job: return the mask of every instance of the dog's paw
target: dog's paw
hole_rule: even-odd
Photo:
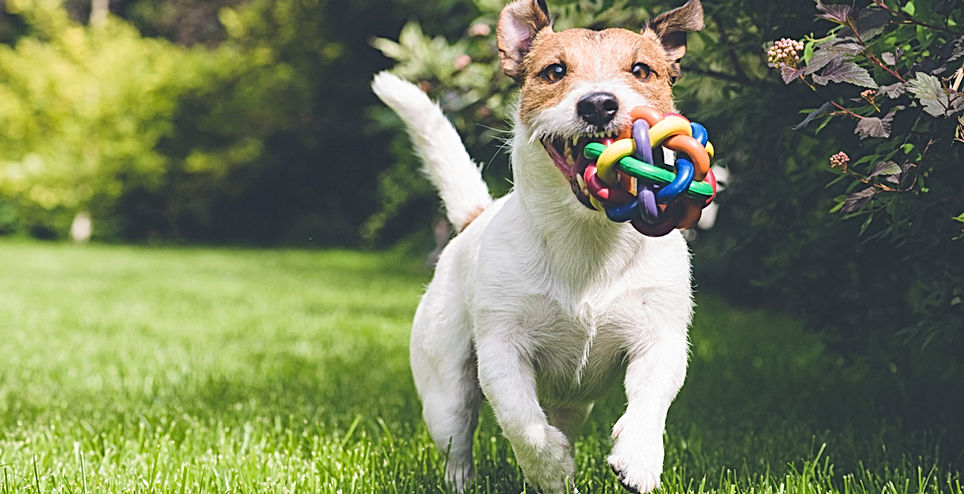
[[[451,488],[456,492],[460,493],[465,492],[467,486],[472,483],[475,474],[473,465],[470,463],[463,463],[451,461],[446,465],[446,481]]]
[[[564,493],[572,491],[573,486],[571,481],[575,469],[571,446],[563,433],[557,428],[546,425],[532,426],[525,431],[523,444],[514,445],[516,457],[528,483],[536,487],[542,494],[551,494]]]
[[[660,441],[651,441],[647,444],[632,444],[624,440],[618,440],[607,460],[613,471],[624,488],[633,493],[644,493],[652,491],[660,485],[660,476],[662,471],[663,455],[663,445],[660,437]]]

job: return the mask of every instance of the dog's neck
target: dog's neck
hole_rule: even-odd
[[[647,239],[635,231],[629,224],[612,222],[601,212],[588,209],[576,199],[564,175],[557,169],[539,141],[532,139],[524,127],[517,126],[512,148],[512,163],[515,192],[532,223],[532,227],[543,241],[553,270],[575,286],[612,280],[633,261],[625,256],[629,253],[638,253]]]

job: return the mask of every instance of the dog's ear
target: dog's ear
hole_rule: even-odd
[[[545,0],[515,0],[501,11],[497,26],[497,42],[501,68],[504,73],[518,82],[522,78],[524,71],[523,60],[537,34],[544,29],[552,29]]]
[[[659,37],[670,62],[672,72],[671,76],[674,81],[681,75],[679,60],[686,54],[686,40],[687,32],[698,31],[704,29],[704,18],[702,6],[699,0],[689,0],[685,5],[664,13],[649,21],[645,29],[653,31]]]

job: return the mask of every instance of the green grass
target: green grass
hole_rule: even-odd
[[[424,430],[407,363],[408,325],[429,272],[417,261],[397,254],[268,250],[87,246],[0,242],[0,492],[442,492],[442,462]],[[828,356],[817,337],[803,332],[795,321],[766,313],[734,309],[711,297],[701,296],[692,335],[693,347],[689,380],[670,411],[663,490],[667,492],[823,492],[860,493],[961,492],[962,440],[959,405],[943,406],[961,396],[899,402],[908,393],[890,393],[887,377]],[[623,398],[618,391],[598,406],[577,445],[580,492],[621,492],[605,463],[609,428],[619,414]],[[524,488],[507,441],[501,436],[489,410],[484,412],[477,438],[478,492],[519,492]]]

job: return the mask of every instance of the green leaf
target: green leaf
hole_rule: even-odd
[[[811,40],[805,41],[803,56],[802,54],[802,59],[805,63],[809,63],[813,56],[814,52],[815,42]]]
[[[892,161],[881,161],[875,165],[873,170],[868,177],[869,178],[880,176],[896,175],[902,173],[901,167],[896,163]]]

